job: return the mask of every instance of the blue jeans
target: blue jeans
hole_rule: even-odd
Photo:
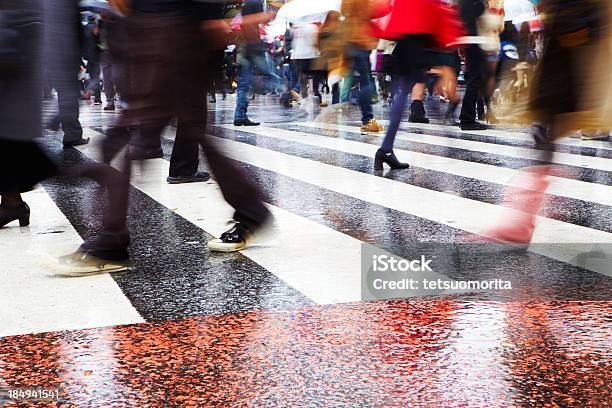
[[[370,54],[370,50],[363,49],[354,45],[350,45],[346,51],[349,60],[352,60],[352,72],[357,72],[360,77],[360,89],[358,97],[358,102],[360,106],[362,114],[362,123],[365,124],[373,118],[372,99],[372,95],[374,88],[371,78],[370,62],[369,58]]]
[[[237,79],[238,83],[237,90],[237,104],[234,116],[235,120],[242,120],[247,118],[248,100],[248,92],[251,86],[253,78],[254,68],[271,79],[266,82],[268,90],[273,90],[280,89],[282,85],[282,81],[270,64],[265,51],[260,47],[243,46],[238,49],[237,62]]]

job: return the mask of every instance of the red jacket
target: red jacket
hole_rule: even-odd
[[[439,0],[379,0],[374,3],[376,8],[376,17],[385,15],[373,23],[372,34],[376,37],[395,40],[410,34],[431,34],[441,47],[456,42],[458,38],[465,35],[465,31],[456,9],[446,5]]]

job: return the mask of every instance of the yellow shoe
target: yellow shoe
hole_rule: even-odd
[[[374,119],[371,119],[370,121],[365,124],[361,126],[361,132],[368,133],[372,132],[373,133],[379,132],[383,132],[385,127]]]

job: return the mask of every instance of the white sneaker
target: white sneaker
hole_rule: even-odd
[[[221,235],[220,238],[209,241],[208,246],[209,250],[219,252],[234,252],[242,250],[246,248],[247,240],[250,231],[241,223],[237,223]]]
[[[109,273],[123,272],[129,269],[129,261],[114,261],[101,259],[78,250],[74,253],[56,258],[47,258],[44,263],[53,270],[54,274],[59,276],[74,277],[81,277]]]

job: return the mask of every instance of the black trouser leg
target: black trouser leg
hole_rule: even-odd
[[[178,115],[176,136],[171,157],[169,175],[170,177],[191,176],[197,172],[199,160],[199,143],[201,138],[204,137],[206,122],[206,102],[205,97],[206,93],[203,89],[202,92],[193,92],[191,96],[185,96],[181,104]]]
[[[471,45],[466,50],[466,57],[468,72],[467,85],[460,116],[460,121],[463,123],[472,123],[476,121],[476,108],[477,100],[481,91],[484,91],[484,74],[485,62],[483,53],[478,45]]]
[[[64,73],[58,74],[58,78],[54,78],[54,86],[58,94],[59,118],[64,132],[63,143],[81,140],[83,132],[82,127],[79,121],[79,100],[80,96],[79,87],[79,83],[76,79],[76,72],[74,72],[74,79],[70,71]]]

